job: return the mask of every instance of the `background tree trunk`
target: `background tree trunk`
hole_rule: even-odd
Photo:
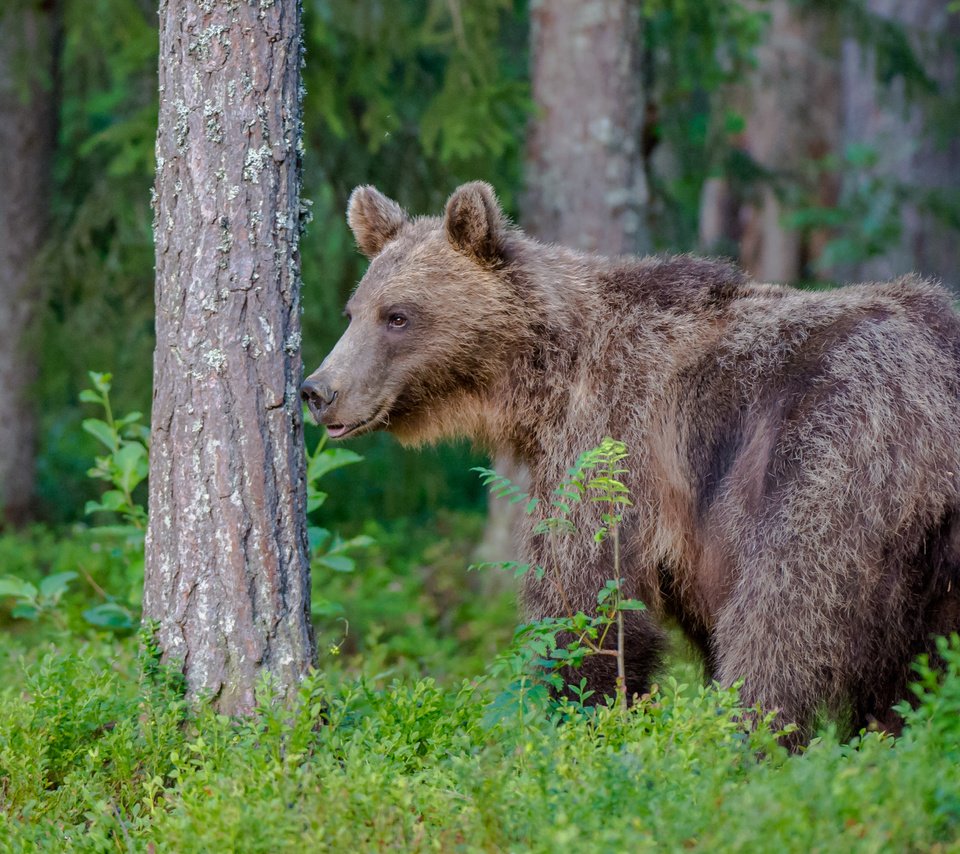
[[[532,87],[537,111],[529,129],[527,156],[527,194],[522,207],[524,228],[540,239],[607,254],[648,252],[652,246],[646,220],[648,192],[641,147],[641,132],[646,108],[641,83],[641,55],[639,6],[631,0],[552,0],[533,4],[531,11]]]
[[[212,696],[223,713],[246,713],[255,706],[254,688],[263,670],[273,675],[285,695],[293,689],[313,659],[305,514],[305,477],[299,384],[301,379],[299,266],[301,125],[301,25],[299,0],[213,4],[204,0],[163,0],[160,5],[160,102],[155,210],[157,324],[144,617],[158,625],[158,640],[167,658],[182,661],[191,694]]]
[[[739,198],[724,179],[710,179],[704,186],[700,217],[700,244],[707,252],[738,245],[740,263],[760,281],[794,282],[805,276],[810,261],[819,255],[825,236],[819,233],[805,234],[783,221],[791,195],[796,202],[801,192],[805,202],[832,207],[838,196],[837,182],[830,174],[812,169],[812,161],[837,151],[840,139],[840,99],[839,26],[835,16],[822,8],[800,8],[790,0],[773,0],[767,6],[771,19],[762,44],[757,48],[757,68],[749,82],[732,99],[746,120],[741,147],[767,175],[750,198]]]
[[[957,90],[958,68],[955,45],[960,34],[960,17],[948,12],[948,0],[920,0],[907,4],[892,0],[868,0],[861,9],[819,6],[803,9],[785,0],[770,3],[771,23],[758,54],[758,70],[750,84],[733,99],[747,119],[742,148],[766,173],[752,194],[733,189],[725,179],[710,179],[703,190],[700,223],[700,245],[709,252],[737,247],[741,262],[757,278],[768,281],[791,281],[812,276],[811,262],[820,261],[819,274],[835,280],[884,280],[912,271],[939,278],[956,290],[960,288],[956,247],[960,205],[960,133],[944,99]],[[784,223],[785,205],[839,207],[855,220],[847,230],[851,260],[840,256],[825,270],[821,252],[832,235],[823,229],[804,233]],[[937,91],[923,98],[915,79],[908,93],[904,60],[896,37],[901,32]],[[859,166],[843,162],[844,154],[857,148],[875,151],[877,161]],[[815,168],[813,160],[832,153],[841,160],[835,168]],[[877,72],[893,61],[899,63],[899,73]],[[883,21],[896,25],[885,33]]]
[[[888,194],[891,216],[899,220],[900,234],[883,254],[837,271],[844,279],[883,280],[913,271],[940,278],[956,291],[960,291],[958,232],[921,203],[925,197],[936,205],[937,199],[952,201],[954,218],[960,215],[960,133],[955,116],[938,121],[925,110],[923,99],[908,98],[902,79],[884,87],[877,79],[876,54],[850,37],[843,44],[843,128],[845,144],[867,145],[877,153],[878,161],[864,173],[846,173],[844,189],[854,193],[859,185],[876,177],[895,191]],[[878,17],[895,22],[907,31],[913,46],[941,97],[956,93],[958,71],[956,47],[960,32],[960,15],[947,13],[948,0],[913,0],[908,4],[895,0],[867,0],[867,9]],[[909,187],[910,198],[905,203],[896,199],[896,187]]]
[[[31,514],[34,487],[37,421],[32,392],[37,375],[36,360],[27,347],[27,338],[37,301],[38,292],[35,262],[47,238],[52,160],[55,147],[57,100],[54,85],[56,74],[58,11],[54,2],[4,5],[0,13],[0,212],[0,523],[23,524]]]
[[[521,218],[525,231],[541,240],[610,255],[647,252],[653,247],[647,220],[649,196],[641,142],[645,104],[641,73],[642,46],[638,4],[628,0],[552,0],[533,4],[531,14],[532,87],[536,111],[529,127],[526,168],[527,191],[522,202]],[[488,521],[478,557],[483,560],[503,560],[516,554],[514,534],[521,506],[492,498],[488,503]],[[493,467],[522,486],[528,478],[520,465],[509,459],[497,459]]]

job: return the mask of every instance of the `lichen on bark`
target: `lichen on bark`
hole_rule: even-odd
[[[156,625],[157,639],[167,659],[182,663],[191,695],[211,697],[223,713],[246,713],[255,709],[255,687],[266,671],[284,694],[293,690],[313,660],[305,515],[305,481],[300,404],[294,393],[302,373],[299,347],[277,347],[277,342],[300,341],[298,230],[290,227],[300,210],[301,44],[299,0],[269,3],[162,0],[160,8],[160,99],[155,206],[157,344],[156,348],[144,618]]]

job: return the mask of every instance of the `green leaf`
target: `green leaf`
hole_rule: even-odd
[[[114,432],[107,423],[99,419],[89,418],[82,422],[83,429],[93,436],[110,450],[114,452],[117,448],[118,438]]]
[[[128,493],[132,492],[135,487],[147,477],[149,467],[146,448],[138,442],[126,442],[114,455],[114,461],[119,471],[118,485]]]
[[[77,577],[77,572],[67,571],[48,576],[41,581],[39,585],[39,591],[40,595],[48,599],[58,600],[67,590],[71,581]]]
[[[354,452],[344,448],[328,448],[317,453],[309,460],[307,475],[308,481],[315,482],[333,470],[362,461],[362,457]]]
[[[149,448],[150,440],[150,428],[143,424],[137,423],[127,424],[123,431],[124,435],[129,439],[137,441]]]
[[[332,536],[331,532],[327,529],[315,526],[308,526],[307,532],[309,545],[312,553],[325,548],[326,544],[331,540]]]
[[[144,530],[134,525],[98,525],[90,530],[89,535],[95,538],[106,537],[112,537],[125,539],[132,544],[137,543],[142,544],[145,534]]]
[[[634,599],[623,599],[619,604],[619,609],[625,611],[641,611],[646,610],[646,606],[642,601]]]
[[[338,540],[330,550],[329,554],[336,554],[345,553],[354,549],[365,548],[373,545],[374,541],[372,537],[365,535],[360,535],[346,540]]]
[[[488,569],[501,570],[507,569],[506,564],[510,562],[490,562],[485,561],[474,563],[469,565],[467,571],[479,571]]]
[[[317,562],[337,572],[348,573],[353,572],[355,568],[355,561],[351,558],[344,555],[331,555],[321,556]]]
[[[79,395],[79,399],[81,402],[102,405],[103,401],[102,397],[95,391],[88,389],[83,389]]]
[[[307,513],[310,513],[322,506],[328,496],[328,494],[318,490],[308,487]]]
[[[34,585],[15,576],[7,576],[0,579],[0,597],[15,597],[32,600],[36,598],[38,591]]]
[[[610,587],[608,582],[608,584],[598,592],[597,599],[598,604],[602,604],[614,594],[617,590],[617,586]]]
[[[311,614],[316,617],[334,617],[339,616],[344,613],[344,607],[339,603],[323,598],[314,597],[311,604]]]
[[[116,603],[107,602],[83,611],[83,618],[90,624],[99,627],[114,630],[125,630],[134,628],[135,624],[134,618],[127,609]]]
[[[490,569],[508,572],[513,572],[515,578],[521,578],[533,568],[530,564],[515,562],[517,561],[503,561],[501,562],[482,562],[470,565],[468,571]]]
[[[87,374],[97,390],[105,395],[108,394],[111,388],[112,374],[108,372],[103,373],[91,371]]]
[[[724,132],[734,135],[742,133],[746,126],[746,122],[743,116],[729,109],[724,116]]]
[[[35,606],[25,602],[20,602],[11,611],[11,616],[18,619],[36,620],[39,614],[39,609]]]
[[[117,490],[107,490],[102,494],[100,502],[92,501],[88,501],[85,506],[85,514],[101,511],[105,511],[118,512],[126,503],[126,499],[123,493]]]

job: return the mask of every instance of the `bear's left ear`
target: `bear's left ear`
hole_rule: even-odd
[[[489,184],[481,181],[474,181],[461,186],[453,192],[446,205],[444,223],[448,240],[458,251],[486,264],[494,264],[503,257],[504,241],[508,226],[493,189]]]

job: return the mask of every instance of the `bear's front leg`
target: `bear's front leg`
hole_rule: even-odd
[[[647,612],[630,611],[623,613],[624,623],[624,663],[627,699],[631,704],[636,695],[648,693],[653,675],[661,665],[667,643],[666,634]],[[588,655],[578,667],[563,667],[558,671],[565,684],[579,686],[582,680],[586,680],[584,692],[594,692],[583,702],[587,705],[605,704],[607,697],[616,697],[617,675],[617,658],[613,655],[592,653]],[[616,627],[612,626],[604,642],[604,649],[615,652],[617,643]],[[558,646],[564,646],[575,640],[571,633],[562,633],[557,638]],[[568,690],[561,692],[576,700],[579,693]]]

